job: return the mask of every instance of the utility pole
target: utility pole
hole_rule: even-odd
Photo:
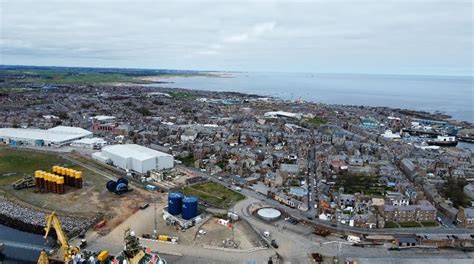
[[[157,239],[157,220],[156,209],[156,205],[157,201],[154,201],[154,229],[153,231],[155,239]]]

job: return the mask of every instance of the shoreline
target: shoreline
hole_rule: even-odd
[[[474,127],[474,122],[457,119],[450,114],[444,112],[412,109],[399,107],[362,105],[348,104],[333,104],[320,101],[304,100],[302,104],[312,104],[325,105],[331,107],[359,107],[372,108],[389,109],[400,113],[401,114],[421,119],[429,119],[435,121],[440,121],[457,125],[465,125],[470,127]],[[296,100],[291,100],[271,95],[263,95],[252,93],[228,91],[216,91],[193,88],[174,87],[160,86],[160,84],[150,83],[152,84],[145,84],[137,86],[158,89],[162,92],[168,92],[172,90],[195,92],[204,93],[217,93],[230,96],[234,95],[245,98],[254,99],[270,99],[283,102],[296,102]]]
[[[44,235],[44,228],[46,224],[46,217],[48,213],[31,208],[25,207],[16,202],[10,200],[0,195],[0,224],[12,228],[16,230],[35,234]],[[88,230],[96,221],[96,217],[89,218],[72,216],[66,216],[59,214],[60,219],[63,230],[71,237],[78,235],[83,232]]]
[[[399,109],[403,111],[419,113],[420,117],[426,116],[426,112],[431,116],[436,116],[437,120],[450,121],[461,123],[466,122],[474,125],[474,120],[459,116],[456,117],[456,113],[450,112],[445,109],[421,108],[409,108],[409,106],[401,104],[388,106],[382,106],[376,103],[364,104],[344,103],[330,102],[327,100],[320,100],[320,97],[318,100],[304,99],[304,101],[315,103],[321,103],[330,106],[335,106],[339,105],[343,106],[374,107],[384,107],[396,110]],[[211,85],[197,81],[192,87],[189,83],[181,84],[173,76],[169,76],[169,80],[173,83],[169,84],[152,84],[148,84],[144,86],[165,88],[180,89],[219,92],[231,92],[236,90],[234,89],[228,89],[226,90],[209,88],[203,89],[198,85],[205,86],[210,86],[216,88],[218,83],[211,82]],[[262,97],[271,97],[280,99],[284,101],[290,101],[292,100],[281,96],[263,92],[258,95]],[[210,79],[216,79],[220,78],[210,75],[208,76],[197,76],[198,77],[206,77]],[[222,83],[222,86],[228,85],[232,86],[232,84]],[[233,78],[237,78],[238,76],[234,74]],[[195,76],[189,76],[190,78],[197,77]],[[300,95],[299,95],[299,97],[305,97]],[[244,91],[239,93],[245,93]]]

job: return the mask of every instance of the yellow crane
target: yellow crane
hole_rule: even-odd
[[[76,246],[73,246],[69,245],[67,236],[63,230],[58,217],[54,211],[46,218],[47,223],[45,229],[46,233],[44,237],[46,239],[47,239],[49,232],[51,228],[54,228],[56,232],[59,243],[60,241],[61,249],[61,253],[64,259],[64,263],[70,263],[74,255],[78,254],[80,252],[80,248]],[[43,257],[44,259],[44,253],[43,255],[42,253]]]

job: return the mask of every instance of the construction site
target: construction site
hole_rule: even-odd
[[[214,186],[215,197],[206,196],[198,192],[202,180],[195,182],[196,186],[193,192],[164,192],[164,188],[149,189],[150,182],[137,179],[126,173],[74,153],[59,153],[0,148],[0,190],[3,203],[2,217],[13,220],[17,228],[23,226],[25,231],[37,233],[58,241],[50,243],[52,250],[42,252],[39,263],[94,263],[98,261],[102,263],[121,263],[126,260],[130,263],[149,263],[150,259],[158,263],[167,263],[158,253],[173,255],[173,250],[159,251],[160,245],[193,246],[212,248],[226,248],[234,250],[249,250],[263,246],[261,242],[249,224],[240,220],[236,214],[230,214],[224,209],[208,210],[207,203],[219,197],[219,191],[234,195],[238,195],[227,189],[219,189]],[[160,179],[171,187],[189,186],[189,179],[193,178],[189,172],[174,169],[171,173],[154,172],[163,175]],[[2,160],[15,164],[17,166],[7,166]],[[127,250],[123,250],[125,244]]]

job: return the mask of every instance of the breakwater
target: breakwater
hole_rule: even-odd
[[[39,234],[44,234],[44,228],[46,224],[46,217],[48,213],[22,206],[3,197],[0,197],[0,224],[14,228],[22,231]],[[60,215],[60,221],[64,231],[68,233],[69,236],[74,236],[85,231],[96,222],[96,218],[89,218],[73,216],[66,216]]]

